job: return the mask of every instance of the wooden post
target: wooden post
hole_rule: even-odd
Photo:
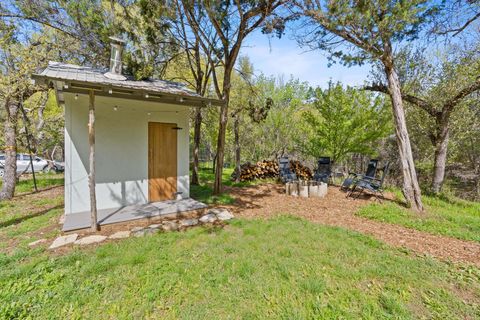
[[[89,90],[89,120],[88,124],[89,142],[89,177],[88,175],[89,183],[90,198],[91,216],[91,231],[98,231],[96,198],[95,184],[95,115],[94,94],[93,90]]]

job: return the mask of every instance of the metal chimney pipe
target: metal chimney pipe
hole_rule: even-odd
[[[125,43],[125,41],[121,39],[114,37],[108,37],[111,41],[111,49],[110,64],[109,71],[104,75],[110,79],[121,80],[126,80],[126,77],[122,75],[122,55]]]

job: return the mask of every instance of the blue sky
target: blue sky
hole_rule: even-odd
[[[362,85],[367,78],[371,68],[369,65],[350,67],[343,66],[338,64],[328,67],[328,62],[325,54],[321,51],[307,51],[307,49],[299,48],[296,42],[290,38],[288,33],[280,39],[276,38],[270,38],[258,31],[248,36],[242,49],[240,54],[249,56],[257,74],[262,73],[275,76],[282,75],[286,78],[292,76],[303,81],[307,81],[313,86],[319,86],[325,88],[329,80],[338,81],[348,85],[357,86]]]

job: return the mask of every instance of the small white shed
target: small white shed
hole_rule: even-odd
[[[219,105],[222,101],[203,98],[181,84],[159,80],[136,81],[123,76],[113,61],[108,72],[80,66],[52,62],[41,72],[32,76],[36,81],[51,85],[55,88],[58,102],[64,106],[65,114],[65,218],[64,231],[91,227],[94,210],[99,224],[104,224],[202,208],[206,206],[189,198],[189,108]],[[92,182],[95,187],[93,195],[89,186]]]

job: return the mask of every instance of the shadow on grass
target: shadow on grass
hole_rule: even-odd
[[[64,185],[64,178],[55,176],[45,175],[40,175],[37,179],[37,184],[38,192],[34,192],[34,187],[33,178],[29,177],[24,178],[16,183],[15,192],[15,198],[30,195],[44,191],[50,190],[54,188],[59,187]],[[0,189],[2,186],[2,181],[0,178]]]
[[[236,182],[231,180],[231,174],[234,170],[230,168],[224,169],[222,180],[224,188],[224,192],[219,195],[213,195],[213,188],[214,174],[210,169],[200,168],[199,173],[200,180],[203,184],[199,185],[190,185],[190,193],[192,198],[207,204],[215,204],[226,205],[235,204],[241,207],[247,207],[251,208],[260,206],[255,204],[258,199],[268,196],[272,190],[268,186],[268,190],[264,193],[259,193],[252,195],[251,191],[244,191],[243,188],[255,186],[263,184],[276,184],[276,179],[259,179],[250,181]],[[240,198],[234,196],[230,193],[233,193],[240,196]]]
[[[55,176],[45,175],[41,175],[37,177],[37,188],[40,190],[45,190],[46,188],[50,188],[56,186],[60,186],[64,184],[64,178]],[[22,194],[27,193],[33,193],[34,187],[33,179],[29,178],[24,180],[21,180],[17,183],[16,188],[17,192]]]
[[[275,195],[284,193],[284,185],[280,184],[270,183],[271,184],[265,183],[261,188],[256,190],[261,190],[261,192],[252,192],[252,188],[244,188],[240,187],[234,189],[233,193],[235,194],[235,205],[239,208],[260,209],[264,207],[264,202],[261,200]],[[246,187],[254,186],[256,185],[249,185]]]
[[[198,201],[208,204],[232,204],[235,200],[233,197],[226,193],[223,193],[219,195],[213,195],[213,191],[211,186],[207,185],[190,185],[190,194],[192,198]]]
[[[33,191],[29,192],[21,193],[15,196],[14,198],[20,198],[31,195],[36,194],[37,194],[50,190],[61,187],[63,187],[63,185],[51,185],[51,186],[44,188],[42,188],[37,191]]]
[[[63,208],[63,205],[58,205],[53,207],[52,207],[36,212],[23,216],[8,220],[1,223],[0,224],[0,228],[8,227],[9,226],[18,224],[25,221],[42,215],[47,213],[52,210]]]
[[[448,193],[443,192],[439,193],[435,193],[428,189],[424,190],[422,190],[422,195],[425,196],[429,197],[429,202],[444,202],[453,206],[462,207],[475,207],[476,205],[477,204],[473,201],[466,200],[455,196],[455,195]]]
[[[367,190],[362,190],[360,191],[356,190],[352,193],[348,195],[349,191],[341,189],[346,195],[346,197],[349,197],[355,200],[358,199],[366,200],[370,200],[372,197],[381,204],[385,201],[385,202],[389,203],[393,203],[407,209],[409,208],[404,200],[403,200],[394,193],[394,197],[392,198],[387,198],[382,194],[375,194]],[[385,189],[384,193],[390,191],[386,190]]]

